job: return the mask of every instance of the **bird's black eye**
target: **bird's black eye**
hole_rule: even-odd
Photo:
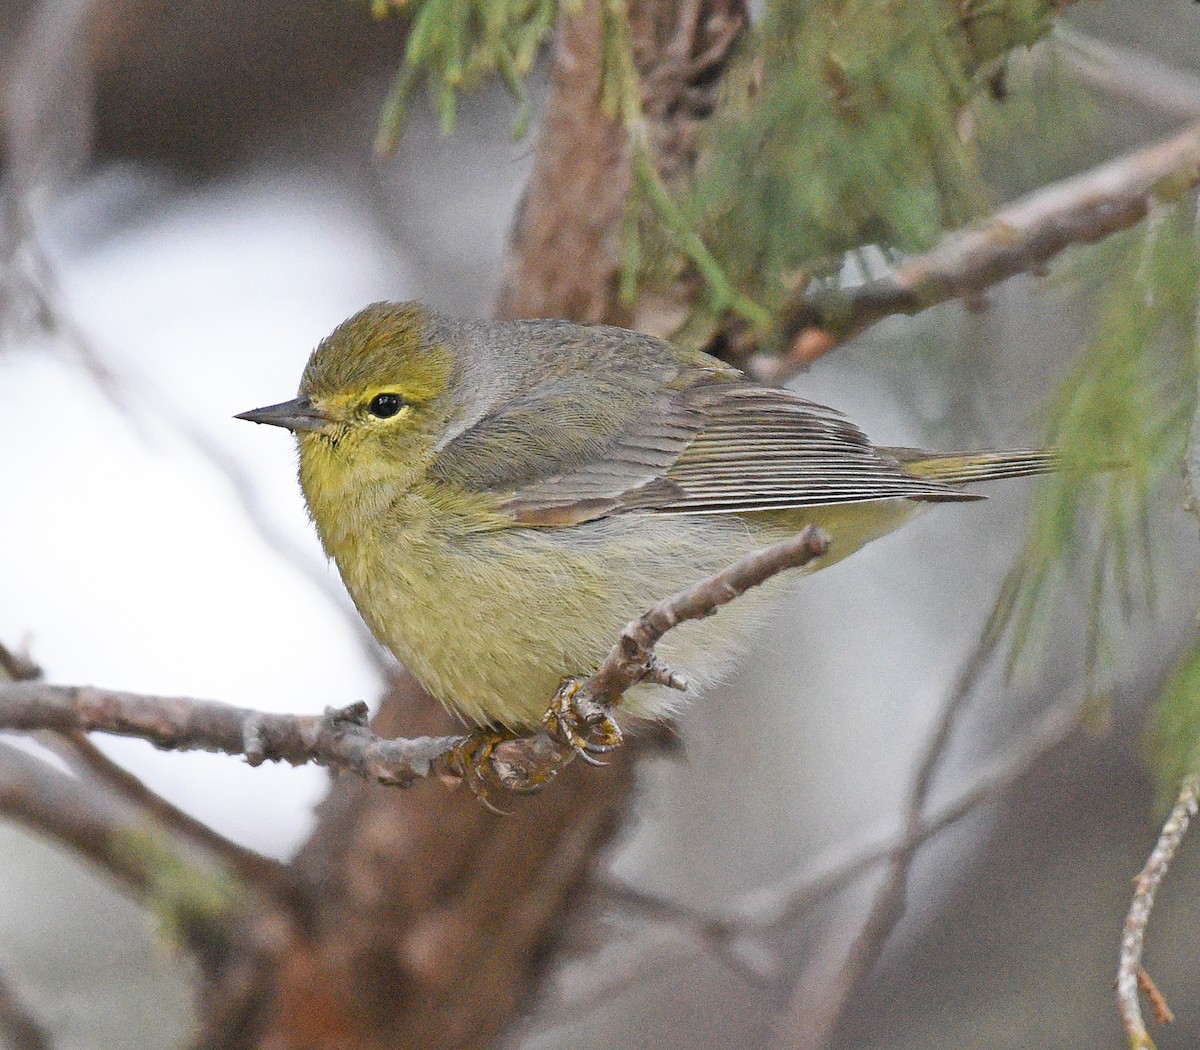
[[[392,393],[382,393],[377,395],[369,402],[368,411],[377,418],[385,419],[395,416],[405,404],[405,400],[400,395]]]

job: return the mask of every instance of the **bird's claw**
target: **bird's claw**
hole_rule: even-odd
[[[456,745],[450,753],[448,766],[456,778],[465,781],[481,805],[497,815],[511,815],[492,801],[494,791],[526,795],[536,793],[555,777],[562,764],[562,759],[551,754],[550,761],[539,761],[523,751],[522,744],[528,743],[528,738],[510,730],[484,726],[475,730]]]
[[[542,720],[543,729],[550,738],[548,749],[531,750],[528,746],[534,739],[506,729],[491,727],[479,728],[460,740],[450,751],[446,767],[450,776],[466,783],[480,803],[491,812],[503,815],[508,813],[493,802],[493,792],[502,791],[517,794],[533,794],[553,779],[573,754],[594,765],[604,764],[597,756],[612,751],[622,743],[622,732],[606,708],[587,697],[578,681],[572,680],[563,683]]]
[[[501,744],[514,738],[514,734],[504,729],[484,727],[475,730],[455,745],[450,754],[448,765],[455,775],[465,782],[481,805],[492,813],[504,816],[510,813],[492,802],[492,791],[499,789],[515,790],[511,785],[506,784],[495,764],[495,751]]]
[[[622,731],[605,708],[581,693],[580,682],[568,679],[559,690],[542,720],[544,728],[550,735],[568,745],[584,760],[594,765],[604,764],[595,756],[614,751],[622,742]]]

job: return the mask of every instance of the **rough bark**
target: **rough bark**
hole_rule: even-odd
[[[533,171],[516,218],[495,312],[501,318],[560,316],[587,323],[631,324],[634,305],[620,302],[621,236],[631,184],[625,130],[617,118],[603,109],[600,94],[602,60],[600,1],[590,0],[562,22],[552,75],[553,95],[536,145]],[[696,129],[712,110],[722,70],[748,20],[745,4],[738,0],[636,0],[628,7],[634,56],[640,75],[647,127],[665,178],[685,171],[695,160]]]

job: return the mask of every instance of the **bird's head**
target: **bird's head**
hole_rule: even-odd
[[[414,303],[375,303],[346,320],[317,346],[306,365],[296,399],[241,413],[235,418],[283,427],[294,432],[300,446],[300,480],[315,517],[320,517],[322,504],[352,498],[356,503],[389,500],[422,474],[451,419],[451,386],[456,371],[453,349],[429,339],[429,319],[422,307]]]

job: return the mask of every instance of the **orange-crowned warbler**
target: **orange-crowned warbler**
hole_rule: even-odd
[[[301,485],[321,540],[370,629],[441,701],[470,722],[522,731],[538,726],[563,679],[595,671],[626,624],[654,602],[813,522],[832,537],[831,551],[808,569],[831,564],[898,526],[931,503],[982,498],[962,490],[963,485],[1052,469],[1053,454],[1034,451],[939,453],[877,446],[841,414],[782,389],[763,387],[711,356],[624,329],[556,321],[466,321],[447,318],[415,303],[378,303],[358,312],[320,343],[307,363],[296,399],[244,413],[238,418],[292,429],[299,443]],[[669,632],[658,648],[665,662],[699,685],[722,670],[776,589],[779,577],[705,619]],[[640,685],[628,692],[621,709],[633,716],[661,717],[679,695],[660,686]]]

